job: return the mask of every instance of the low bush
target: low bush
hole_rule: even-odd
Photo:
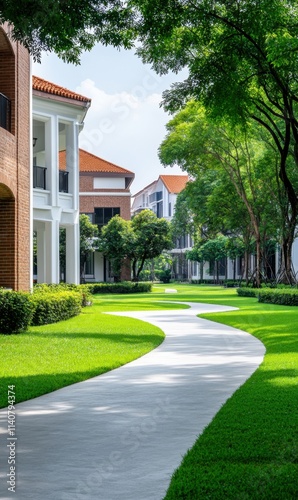
[[[48,284],[42,283],[44,284],[38,284],[34,286],[34,293],[53,293],[67,291],[74,291],[80,293],[81,297],[81,306],[84,307],[88,306],[92,304],[92,296],[88,285],[82,284],[80,285],[64,283],[56,284]]]
[[[159,277],[162,282],[165,283],[170,283],[171,277],[171,271],[170,269],[166,269],[161,272]]]
[[[65,320],[77,315],[81,312],[81,308],[82,298],[80,293],[75,291],[60,291],[46,292],[44,290],[32,294],[30,298],[33,308],[33,316],[31,324],[35,326],[53,323],[63,320]]]
[[[6,334],[19,333],[27,329],[31,321],[33,313],[33,310],[29,294],[22,292],[0,290],[0,333]]]
[[[260,290],[260,289],[253,288],[247,287],[238,287],[236,291],[239,296],[246,297],[257,297]]]
[[[94,283],[86,285],[92,294],[108,294],[113,293],[117,294],[140,293],[151,292],[152,288],[152,283],[134,282],[120,282],[118,283]]]
[[[262,303],[269,303],[279,305],[294,306],[298,306],[298,288],[281,288],[271,289],[267,288],[267,289],[263,288],[263,289],[258,290],[258,301]]]

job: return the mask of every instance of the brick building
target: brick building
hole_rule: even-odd
[[[30,98],[31,93],[30,60],[28,51],[18,43],[13,41],[9,38],[10,26],[5,24],[0,27],[0,286],[21,290],[29,290],[31,281],[31,269],[30,196]]]
[[[130,187],[135,177],[134,173],[127,170],[83,150],[80,150],[79,154],[80,164],[80,213],[84,213],[88,215],[91,221],[101,227],[106,224],[114,215],[119,214],[123,219],[130,220],[131,216],[131,198]],[[108,281],[113,279],[110,271],[109,264],[101,253],[97,252],[90,255],[90,261],[87,266],[86,273],[86,281]],[[124,266],[120,278],[130,280],[130,266]]]

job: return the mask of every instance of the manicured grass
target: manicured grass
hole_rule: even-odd
[[[199,287],[195,293],[190,285],[188,294],[186,286],[178,287],[177,299],[194,300],[220,303],[240,307],[240,310],[226,313],[207,314],[203,317],[248,331],[262,341],[266,348],[264,362],[248,381],[228,400],[185,457],[180,468],[175,472],[165,500],[187,500],[206,499],[210,500],[237,499],[289,500],[298,498],[298,318],[298,308],[259,304],[255,298],[236,297],[235,290],[203,287]]]
[[[262,365],[242,387],[228,400],[185,457],[181,466],[175,473],[165,499],[170,500],[226,500],[295,500],[298,496],[298,308],[257,303],[257,299],[237,296],[235,289],[217,287],[169,284],[155,286],[152,294],[125,296],[98,296],[93,307],[84,311],[82,315],[59,324],[33,328],[25,334],[9,336],[0,336],[1,360],[0,375],[2,375],[1,389],[5,404],[7,385],[16,384],[17,400],[26,399],[52,390],[98,374],[120,365],[145,353],[161,343],[164,335],[157,328],[139,321],[121,317],[103,315],[103,311],[138,310],[172,308],[177,306],[158,302],[162,300],[214,303],[239,307],[239,311],[203,315],[208,319],[227,324],[251,333],[263,342],[267,351]],[[178,293],[165,294],[166,288],[176,288]]]
[[[0,335],[0,407],[7,407],[7,389],[9,385],[16,385],[16,402],[24,401],[111,370],[143,355],[158,346],[165,339],[162,331],[156,327],[138,320],[103,314],[104,311],[115,311],[136,309],[138,304],[138,294],[127,297],[114,295],[102,297],[97,296],[92,307],[84,309],[81,315],[59,323],[31,328],[25,333],[17,335]],[[144,297],[143,302],[143,309],[167,307],[163,304],[154,305]]]

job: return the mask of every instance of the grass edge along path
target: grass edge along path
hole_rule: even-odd
[[[0,335],[0,408],[8,407],[8,386],[15,386],[16,403],[28,400],[104,373],[121,366],[151,351],[164,341],[164,333],[159,328],[139,320],[102,314],[106,311],[116,311],[140,308],[148,309],[181,308],[180,305],[167,306],[162,304],[152,304],[145,296],[139,301],[139,294],[127,296],[114,295],[108,296],[95,296],[93,306],[84,309],[80,315],[65,321],[36,327],[30,327],[25,333],[9,335]]]
[[[244,385],[239,388],[220,410],[198,439],[194,446],[185,456],[181,465],[173,475],[165,500],[220,500],[224,499],[243,500],[253,499],[260,500],[293,500],[298,498],[298,336],[297,328],[298,320],[298,308],[260,304],[253,298],[236,299],[235,291],[217,290],[210,290],[210,299],[207,287],[195,299],[206,302],[218,302],[221,295],[221,303],[240,307],[240,311],[206,314],[202,317],[249,332],[262,341],[267,349],[263,363]],[[186,293],[185,287],[181,291],[180,297]]]

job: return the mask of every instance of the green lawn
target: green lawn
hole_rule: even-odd
[[[93,307],[85,309],[81,316],[58,324],[32,328],[25,334],[0,337],[1,366],[0,364],[2,407],[7,403],[7,386],[15,383],[17,400],[21,401],[110,370],[142,355],[162,343],[163,335],[159,329],[138,320],[101,314],[110,311],[171,308],[176,306],[157,302],[163,300],[215,303],[239,307],[239,311],[207,314],[203,317],[248,331],[262,341],[266,348],[266,356],[261,366],[245,384],[228,400],[185,457],[181,466],[175,473],[165,499],[170,500],[220,500],[224,499],[243,500],[283,500],[298,499],[298,308],[259,304],[255,298],[238,297],[235,290],[204,286],[171,284],[155,286],[151,294],[97,296]],[[178,294],[165,294],[165,288],[177,288]]]
[[[18,335],[0,335],[0,408],[8,406],[7,393],[7,386],[16,385],[16,402],[24,401],[111,370],[129,362],[143,355],[158,346],[164,339],[164,333],[156,327],[138,320],[103,314],[108,311],[133,310],[140,306],[144,309],[167,307],[162,304],[154,306],[148,298],[137,295],[122,296],[97,296],[92,307],[84,309],[81,315],[59,323],[44,326],[32,327],[26,332]]]

